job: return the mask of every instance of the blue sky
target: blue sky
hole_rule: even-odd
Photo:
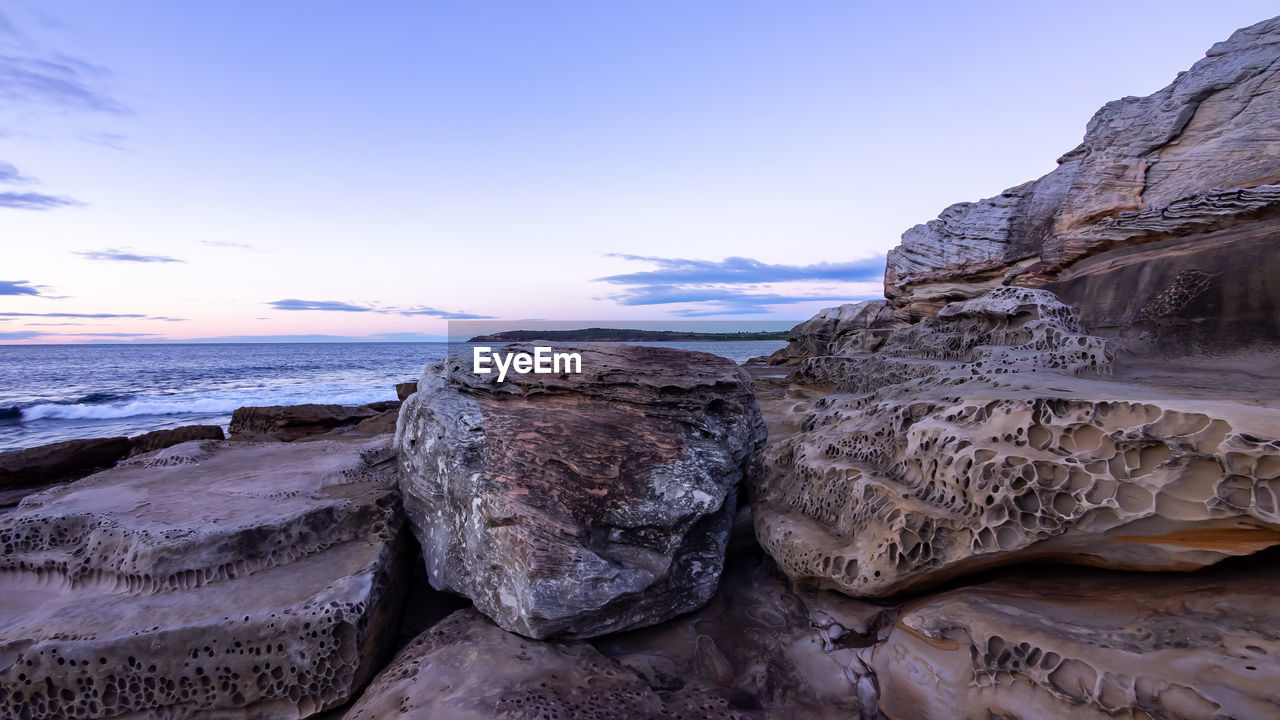
[[[478,317],[629,320],[708,318],[793,321],[838,302],[879,295],[883,256],[905,230],[958,201],[977,199],[1041,175],[1080,140],[1088,117],[1107,100],[1156,91],[1233,30],[1273,15],[1275,2],[980,3],[726,2],[128,2],[15,0],[0,7],[0,343],[307,335],[380,338],[444,334],[446,320]]]

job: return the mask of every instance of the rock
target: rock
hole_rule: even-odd
[[[737,552],[729,558],[718,592],[705,607],[655,626],[592,639],[596,648],[642,678],[651,687],[676,691],[693,682],[729,700],[731,708],[753,717],[813,720],[832,718],[877,718],[874,694],[861,687],[873,681],[859,654],[887,635],[895,610],[855,600],[833,592],[794,587],[756,547]]]
[[[1061,158],[1054,172],[989,199],[950,206],[935,220],[908,230],[888,257],[884,287],[894,306],[914,316],[930,316],[948,302],[977,296],[1001,284],[1050,288],[1078,309],[1087,328],[1121,341],[1122,347],[1171,354],[1280,342],[1280,288],[1271,280],[1280,273],[1280,254],[1274,253],[1272,240],[1280,227],[1280,86],[1280,17],[1235,32],[1167,87],[1147,97],[1121,99],[1104,106],[1088,124],[1082,145]]]
[[[841,354],[855,349],[871,351],[878,338],[885,337],[882,333],[862,332],[879,328],[886,331],[894,322],[893,309],[886,300],[872,300],[824,309],[807,321],[793,328],[788,335],[788,346],[777,351],[769,357],[769,365],[793,364],[807,357]],[[853,341],[861,345],[856,348],[844,347],[844,343]]]
[[[1280,572],[1273,553],[1267,562],[1180,575],[1061,570],[1018,574],[924,599],[906,607],[884,643],[863,651],[878,683],[880,711],[893,720],[973,720],[993,718],[1108,720],[1112,718],[1260,719],[1280,716],[1280,609],[1274,600],[1280,592]]]
[[[242,407],[234,411],[229,427],[232,440],[263,441],[272,440],[290,442],[308,436],[322,434],[343,426],[354,425],[365,419],[378,415],[382,410],[367,406],[352,407],[329,404],[306,404],[291,406]]]
[[[173,446],[180,443],[198,440],[223,440],[225,436],[221,427],[216,425],[190,425],[175,428],[158,430],[130,438],[131,443],[130,456],[137,455]]]
[[[0,717],[31,718],[183,717],[190,718],[301,718],[345,702],[377,669],[397,628],[405,546],[388,441],[358,445],[321,441],[306,444],[190,442],[130,458],[116,468],[30,496],[0,518],[0,649]]]
[[[371,435],[391,434],[395,432],[400,409],[396,408],[384,411],[372,417],[362,420],[354,426],[354,432]]]
[[[129,453],[132,446],[130,440],[125,437],[73,440],[0,453],[0,488],[6,489],[21,488],[83,477],[98,469],[110,467]]]
[[[1082,334],[1073,313],[1044,290],[1001,288],[977,299],[945,306],[937,316],[894,331],[872,352],[805,359],[792,376],[836,387],[816,402],[798,434],[770,445],[752,494],[759,541],[788,575],[856,596],[886,596],[1001,564],[1047,560],[1124,569],[1189,570],[1280,543],[1280,408],[1224,398],[1198,399],[1164,389],[1103,379],[1111,364],[1103,341]]]
[[[494,374],[479,377],[458,362],[428,371],[402,410],[395,442],[401,456],[406,510],[420,543],[433,586],[466,595],[501,627],[531,637],[587,637],[654,623],[698,607],[710,597],[718,581],[740,481],[749,470],[766,433],[747,375],[729,360],[708,354],[648,346],[580,346],[582,373],[510,375],[500,384]]]
[[[402,401],[406,400],[409,396],[416,392],[418,384],[417,381],[410,381],[396,384],[395,389],[397,394],[398,400]]]
[[[728,702],[691,684],[677,691],[656,691],[584,642],[537,642],[503,631],[474,609],[458,610],[408,644],[368,688],[344,720],[375,720],[394,717],[409,720],[445,719],[449,720],[550,717],[604,720],[661,719],[676,717],[719,718],[744,718],[728,708]]]

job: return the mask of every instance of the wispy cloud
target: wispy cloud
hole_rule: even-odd
[[[868,282],[882,280],[886,259],[882,256],[840,263],[821,263],[810,265],[793,265],[769,264],[750,258],[732,257],[717,261],[676,258],[665,258],[620,254],[610,254],[606,256],[658,265],[658,269],[603,277],[599,281],[622,285],[669,285],[769,283],[803,281]]]
[[[72,313],[62,312],[40,313],[12,312],[0,312],[0,317],[27,317],[60,318],[105,319],[136,318],[148,318],[149,316],[142,314],[89,313]]]
[[[273,309],[292,311],[326,311],[349,312],[374,312],[375,308],[367,306],[361,306],[338,301],[312,301],[296,299],[284,299],[268,303]]]
[[[25,340],[48,335],[49,333],[38,331],[0,331],[0,341],[9,340]]]
[[[82,205],[79,201],[66,197],[33,192],[17,192],[8,191],[0,193],[0,207],[18,209],[43,211],[66,207]]]
[[[341,301],[325,300],[303,300],[290,298],[266,303],[277,310],[296,311],[366,312],[382,314],[392,314],[406,316],[425,316],[443,319],[489,319],[492,317],[470,313],[445,311],[425,306],[416,306],[403,308],[369,304],[361,305]]]
[[[398,314],[406,316],[426,316],[450,320],[477,319],[493,319],[489,316],[460,312],[450,312],[424,306],[417,306],[417,307],[402,309],[394,311]]]
[[[256,248],[248,244],[230,241],[202,240],[200,244],[210,247],[237,249],[251,251],[256,251]]]
[[[25,184],[33,181],[33,179],[23,174],[11,163],[0,161],[0,183],[9,184]]]
[[[29,281],[6,281],[0,280],[0,296],[7,295],[11,296],[18,295],[39,296],[43,295],[41,291],[42,286],[37,286],[31,285]]]
[[[25,104],[50,105],[71,110],[86,110],[116,114],[130,114],[129,107],[112,96],[107,87],[110,74],[106,69],[73,57],[59,54],[42,57],[27,55],[3,54],[0,58],[0,97],[10,104]]]
[[[80,251],[75,254],[90,260],[112,262],[150,263],[183,263],[187,261],[167,256],[140,254],[127,248],[123,249],[108,248],[103,250],[91,251]]]
[[[695,304],[702,307],[675,309],[674,314],[686,317],[759,314],[771,312],[773,307],[804,302],[838,302],[872,296],[851,288],[813,287],[816,282],[824,285],[880,282],[883,274],[884,260],[882,256],[840,263],[821,263],[810,265],[769,264],[752,258],[732,257],[719,261],[613,254],[608,256],[655,265],[654,269],[603,277],[596,280],[620,287],[623,291],[608,298],[624,306]]]

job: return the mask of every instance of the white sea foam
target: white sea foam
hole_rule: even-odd
[[[20,421],[57,420],[110,419],[142,416],[197,414],[228,414],[242,406],[289,405],[312,403],[354,405],[391,399],[387,387],[361,389],[335,389],[313,388],[304,393],[216,393],[208,395],[189,394],[147,398],[143,397],[125,403],[107,404],[69,404],[51,403],[39,404],[21,409]]]

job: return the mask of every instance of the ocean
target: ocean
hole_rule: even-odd
[[[54,345],[0,346],[0,452],[78,438],[136,435],[153,430],[195,424],[227,425],[236,407],[328,403],[351,405],[395,399],[394,384],[418,379],[426,366],[444,358],[447,343],[293,343],[283,344]],[[740,362],[782,348],[785,342],[751,341],[743,342],[645,343],[710,352]]]

